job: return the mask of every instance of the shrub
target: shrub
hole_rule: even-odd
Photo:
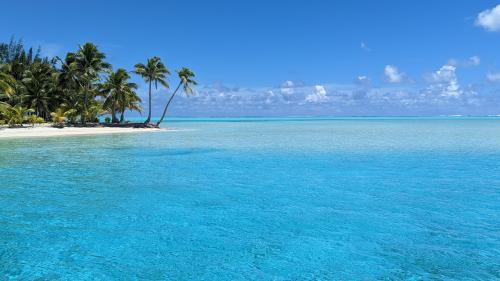
[[[104,120],[106,124],[112,123],[111,122],[111,118],[109,117],[105,117],[105,120]]]
[[[39,124],[44,123],[45,120],[41,117],[34,115],[29,115],[27,118],[27,122],[33,125],[35,124]]]
[[[61,128],[64,127],[65,122],[69,119],[70,123],[75,123],[76,121],[77,113],[76,109],[73,109],[69,107],[69,106],[65,104],[61,104],[61,106],[51,113],[52,121],[54,122],[54,126]]]
[[[19,105],[13,106],[8,105],[4,105],[3,110],[3,115],[5,118],[6,123],[11,127],[20,126],[26,121],[29,115],[27,114],[33,113],[33,109],[28,109]]]

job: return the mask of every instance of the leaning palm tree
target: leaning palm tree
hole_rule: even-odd
[[[135,65],[135,69],[134,72],[142,77],[149,86],[148,97],[148,117],[144,123],[149,124],[151,120],[151,107],[152,109],[151,100],[151,96],[152,84],[154,83],[156,90],[159,83],[165,87],[170,88],[166,80],[168,75],[170,75],[169,71],[162,62],[160,58],[156,56],[148,59],[146,65],[140,63]]]
[[[160,119],[155,126],[159,126],[163,120],[166,114],[168,108],[172,100],[182,85],[183,89],[183,90],[186,94],[187,95],[194,94],[194,90],[190,87],[193,85],[197,85],[196,81],[192,79],[195,75],[191,70],[185,67],[183,67],[178,71],[177,71],[179,79],[180,79],[179,83],[177,87],[169,99],[165,107],[162,115]]]
[[[96,91],[95,85],[100,79],[100,73],[105,70],[109,69],[110,65],[103,61],[106,57],[104,53],[100,52],[94,44],[90,43],[85,43],[84,45],[80,46],[74,57],[73,66],[77,73],[76,78],[83,91],[83,110],[81,116],[81,122],[85,126],[88,116],[92,115],[87,112],[89,105],[89,99],[92,99]]]

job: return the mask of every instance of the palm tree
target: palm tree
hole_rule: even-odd
[[[127,109],[130,110],[137,111],[141,113],[142,113],[142,108],[141,103],[142,101],[136,92],[132,91],[123,96],[123,99],[119,101],[119,111],[121,112],[120,119],[120,123],[124,123],[124,114]]]
[[[56,56],[53,60],[53,64],[56,64],[58,61],[61,65],[61,68],[58,70],[56,78],[58,87],[57,91],[61,104],[64,104],[64,107],[67,108],[75,109],[76,112],[68,119],[72,123],[76,123],[76,118],[82,107],[82,102],[79,95],[78,95],[81,91],[81,87],[77,79],[78,72],[77,72],[75,60],[75,53],[68,52],[64,60]]]
[[[178,71],[177,71],[179,79],[180,79],[178,86],[169,99],[165,107],[162,115],[160,119],[155,126],[159,126],[163,120],[166,114],[168,108],[172,100],[181,86],[183,87],[183,91],[188,95],[192,94],[194,93],[192,88],[190,87],[193,85],[197,85],[196,81],[192,79],[195,75],[191,70],[185,67],[183,67]]]
[[[7,65],[0,65],[0,98],[4,97],[9,98],[15,93],[15,87],[14,85],[16,82],[15,78],[8,73],[9,66]]]
[[[84,45],[80,46],[75,55],[74,60],[72,63],[77,73],[76,77],[79,84],[83,90],[83,109],[81,115],[81,121],[84,126],[89,116],[87,110],[89,106],[89,98],[93,98],[96,88],[95,83],[99,81],[101,72],[110,68],[108,63],[104,62],[105,54],[99,51],[95,45],[91,43],[85,43]]]
[[[118,100],[118,110],[120,113],[120,118],[119,122],[122,123],[124,122],[124,115],[126,110],[139,111],[137,112],[142,113],[142,108],[141,103],[142,101],[138,94],[135,91],[136,87],[129,90],[131,91],[126,91],[124,95],[121,96]]]
[[[103,105],[104,108],[108,110],[111,115],[111,123],[117,123],[116,113],[117,107],[117,101],[118,97],[121,93],[123,84],[123,77],[122,73],[123,69],[119,69],[115,72],[111,71],[105,81],[101,86],[101,90],[100,91],[101,95],[105,98]]]
[[[124,112],[128,106],[132,102],[128,101],[135,98],[140,100],[135,92],[137,88],[137,84],[127,81],[131,78],[125,69],[121,68],[115,72],[111,72],[102,86],[101,94],[106,98],[104,102],[104,107],[110,111],[112,118],[112,123],[117,123],[116,112],[121,112],[121,118],[120,122],[122,122],[124,117],[123,116]]]
[[[27,69],[23,75],[22,82],[24,86],[23,89],[24,99],[28,106],[34,109],[36,115],[42,117],[46,120],[48,120],[50,113],[50,108],[53,107],[53,103],[55,100],[54,94],[57,87],[53,69],[48,61],[41,62],[37,61]]]
[[[148,117],[144,123],[146,124],[150,123],[151,119],[151,107],[152,109],[151,101],[151,97],[152,83],[154,83],[156,90],[159,83],[165,87],[170,88],[166,80],[168,75],[170,75],[169,71],[162,62],[160,58],[156,56],[148,59],[146,65],[140,63],[135,65],[135,69],[134,72],[142,77],[149,86],[148,107]]]

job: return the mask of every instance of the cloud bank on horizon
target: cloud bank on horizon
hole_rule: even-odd
[[[362,74],[354,78],[351,84],[339,84],[330,82],[310,84],[299,81],[288,80],[274,86],[255,88],[220,84],[199,86],[194,97],[179,96],[176,100],[171,114],[179,116],[187,115],[208,116],[267,116],[320,115],[361,115],[365,116],[374,115],[495,115],[500,114],[500,90],[496,90],[495,83],[500,82],[500,73],[491,70],[485,73],[483,79],[474,83],[462,83],[456,70],[481,66],[480,54],[471,54],[468,58],[451,58],[444,64],[430,73],[422,73],[420,77],[411,77],[396,65],[389,62],[380,72],[380,77],[372,77]],[[500,32],[500,5],[480,12],[476,17],[474,25],[488,32]],[[154,111],[159,112],[166,99],[164,92],[160,90],[155,96],[157,107]],[[367,53],[373,53],[367,42],[361,42],[360,48]]]
[[[457,114],[470,115],[495,115],[500,114],[500,92],[491,87],[491,83],[500,82],[500,73],[487,73],[485,83],[461,85],[456,73],[457,66],[450,64],[446,64],[436,71],[425,75],[423,81],[417,83],[407,77],[394,66],[387,65],[384,71],[386,82],[379,86],[372,86],[369,77],[362,75],[357,77],[352,84],[322,84],[308,85],[298,82],[286,81],[279,85],[271,87],[249,88],[219,84],[197,87],[195,96],[188,97],[181,95],[175,100],[176,106],[172,108],[172,114],[177,115],[220,116],[256,116],[331,115],[365,115],[453,115]],[[167,98],[161,89],[155,95],[155,102],[158,106],[155,111],[160,111]]]

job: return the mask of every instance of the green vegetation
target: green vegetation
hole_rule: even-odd
[[[30,118],[29,120],[28,114],[33,112],[33,110],[32,109],[28,109],[20,105],[11,106],[11,105],[4,103],[2,103],[0,107],[2,111],[5,123],[12,127],[18,126],[22,126],[23,123],[28,122],[29,122]]]
[[[118,68],[115,72],[110,64],[106,62],[106,56],[93,43],[86,43],[82,45],[74,52],[68,52],[63,59],[58,57],[50,58],[41,56],[40,48],[35,52],[32,47],[26,50],[22,42],[13,39],[8,43],[0,43],[0,124],[7,124],[12,127],[27,124],[34,124],[52,121],[56,126],[73,125],[85,126],[89,123],[99,123],[99,116],[105,115],[110,116],[108,121],[112,124],[126,123],[124,116],[126,111],[135,111],[142,112],[141,99],[137,93],[138,85],[130,81],[131,77],[126,69]],[[170,72],[158,56],[147,59],[146,64],[139,63],[134,66],[133,72],[143,78],[148,87],[148,115],[143,126],[158,126],[164,118],[171,101],[181,87],[187,95],[194,93],[191,86],[197,84],[193,79],[195,73],[184,67],[178,71],[179,83],[175,91],[171,94],[160,121],[155,125],[151,124],[152,88],[158,89],[159,83],[166,92],[170,88],[167,80]]]
[[[187,94],[186,95],[194,94],[193,90],[191,86],[193,85],[197,85],[197,82],[192,79],[195,75],[192,71],[187,68],[183,67],[182,69],[177,72],[180,80],[178,86],[169,99],[165,107],[162,115],[160,119],[155,126],[159,126],[163,120],[165,116],[169,106],[173,98],[174,97],[181,86],[183,87],[183,91]]]
[[[138,86],[134,83],[129,82],[130,76],[125,69],[120,68],[115,72],[110,72],[101,88],[101,95],[105,97],[104,106],[109,112],[111,115],[111,123],[118,123],[118,120],[116,116],[117,111],[121,114],[119,122],[122,123],[124,120],[124,112],[128,109],[136,110],[140,112],[142,109],[140,104],[142,100],[134,93]]]
[[[152,83],[154,83],[156,90],[158,87],[158,82],[166,88],[170,88],[166,80],[167,75],[170,75],[170,73],[163,63],[159,57],[154,57],[149,59],[148,58],[146,65],[140,63],[135,65],[135,73],[143,77],[143,78],[148,85],[148,116],[145,123],[149,123],[151,121],[151,117],[152,97],[151,98]]]
[[[77,110],[72,108],[70,108],[65,104],[61,104],[59,108],[58,108],[53,112],[51,114],[52,120],[56,126],[60,127],[64,126],[64,123],[68,121],[71,123],[75,123],[75,120],[77,116]]]

